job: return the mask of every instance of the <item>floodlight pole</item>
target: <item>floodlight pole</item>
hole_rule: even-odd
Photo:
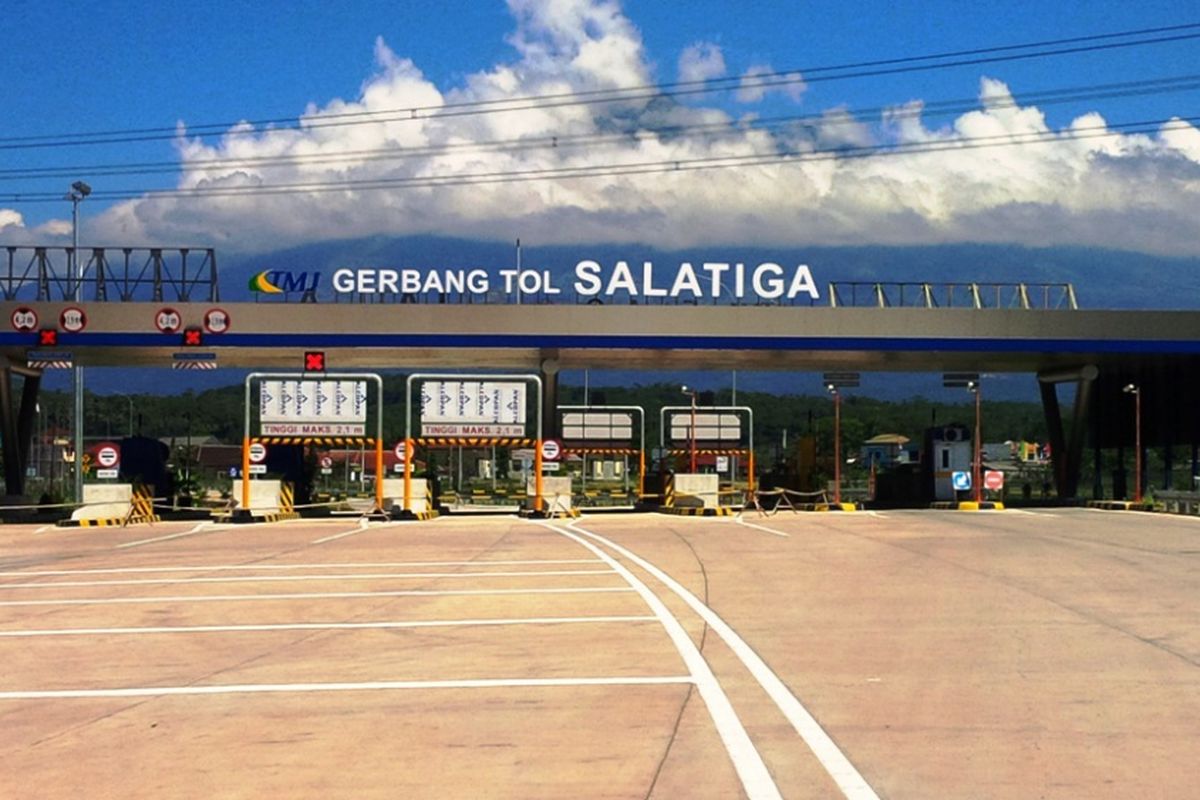
[[[1123,387],[1123,392],[1133,394],[1135,402],[1135,479],[1134,502],[1139,505],[1142,501],[1142,479],[1141,412],[1141,396],[1140,387],[1132,383]]]
[[[72,369],[73,377],[73,438],[75,454],[74,469],[74,496],[77,503],[82,503],[83,485],[83,369],[76,361]],[[71,297],[76,303],[80,302],[82,278],[79,262],[79,203],[92,192],[90,186],[82,181],[77,181],[72,184],[70,192],[65,197],[72,202],[72,250],[68,265],[68,279],[71,289]]]
[[[977,503],[982,502],[982,457],[981,418],[981,388],[978,381],[973,381],[968,385],[975,396],[975,423],[973,479],[975,499]]]
[[[830,383],[826,388],[833,395],[835,416],[834,443],[834,500],[836,506],[841,504],[841,471],[840,467],[841,461],[840,428],[840,393],[836,385]]]

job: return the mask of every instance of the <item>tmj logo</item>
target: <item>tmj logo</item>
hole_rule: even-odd
[[[267,294],[273,294],[297,292],[316,292],[320,277],[320,272],[295,272],[279,270],[269,270],[257,274],[251,277],[248,283],[248,288],[252,291]]]

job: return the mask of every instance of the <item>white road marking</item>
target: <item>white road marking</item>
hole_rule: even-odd
[[[202,522],[190,530],[157,537],[144,539],[117,545],[115,549],[122,549],[181,538],[199,533],[205,532],[227,530],[230,526],[221,525],[217,526],[210,522]]]
[[[754,746],[724,691],[702,655],[681,624],[651,590],[625,567],[595,545],[573,532],[545,523],[536,523],[575,541],[605,561],[633,587],[657,616],[685,662],[735,768],[747,795],[751,800],[783,798],[780,793],[761,756]]]
[[[591,570],[566,570],[482,572],[392,573],[359,573],[307,575],[241,575],[222,577],[212,577],[75,581],[65,581],[0,584],[0,590],[17,589],[39,589],[65,587],[126,586],[139,585],[171,585],[217,583],[352,580],[423,579],[443,579],[485,577],[518,577],[584,575],[609,575],[614,573],[609,569]]]
[[[370,528],[368,526],[369,520],[365,519],[361,519],[358,526],[350,530],[313,540],[310,544],[320,544],[336,540],[360,533]]]
[[[759,525],[747,522],[742,517],[734,517],[738,524],[784,538],[790,538],[789,534]]]
[[[198,572],[231,570],[287,570],[328,569],[424,567],[457,566],[485,566],[500,565],[505,566],[547,564],[593,564],[604,563],[598,559],[557,559],[553,560],[491,560],[445,561],[381,562],[343,562],[321,563],[277,564],[256,563],[221,565],[160,566],[64,570],[28,570],[0,571],[0,576],[59,576],[93,574],[126,574],[166,572]]]
[[[703,618],[742,662],[780,709],[841,790],[844,796],[853,800],[878,800],[878,796],[811,714],[761,658],[722,618],[684,587],[656,566],[625,548],[603,537],[579,528],[576,523],[570,523],[568,528],[603,545],[631,561],[655,577],[691,607],[693,611]]]
[[[455,590],[411,590],[389,591],[275,594],[124,597],[108,598],[0,601],[0,606],[99,605],[110,604],[183,603],[200,602],[230,602],[303,599],[431,596],[517,595],[530,594],[571,594],[633,592],[631,588],[620,586],[614,587],[556,588]]]
[[[53,530],[58,528],[54,525],[44,525],[32,531],[35,534],[40,534],[45,532],[48,530]]]
[[[1049,512],[1035,512],[1016,508],[1008,507],[1007,512],[1012,514],[1025,515],[1039,517],[1057,517],[1060,515]]]
[[[83,698],[139,697],[259,693],[452,689],[475,688],[578,687],[593,686],[685,685],[694,683],[692,676],[645,676],[636,677],[473,679],[462,680],[400,681],[384,681],[345,683],[249,684],[58,690],[0,692],[0,700],[27,700]]]
[[[407,621],[387,621],[354,623],[332,622],[260,624],[208,626],[84,628],[66,629],[12,630],[0,631],[0,637],[16,638],[21,637],[118,635],[174,634],[183,633],[221,633],[308,630],[353,630],[431,628],[478,626],[547,625],[566,624],[615,623],[657,621],[656,616],[607,616],[519,618]]]

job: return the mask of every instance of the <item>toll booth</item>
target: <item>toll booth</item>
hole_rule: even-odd
[[[946,426],[930,428],[924,432],[922,471],[925,496],[932,501],[948,501],[958,499],[952,481],[953,472],[972,471],[973,443],[971,429],[961,424],[951,424]]]

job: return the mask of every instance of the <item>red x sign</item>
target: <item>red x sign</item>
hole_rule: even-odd
[[[198,328],[189,328],[184,330],[183,341],[183,346],[202,346],[202,330]]]
[[[43,329],[39,331],[39,346],[57,346],[57,329]]]
[[[309,372],[324,372],[326,369],[326,363],[325,352],[321,351],[306,351],[304,354],[304,371]]]

